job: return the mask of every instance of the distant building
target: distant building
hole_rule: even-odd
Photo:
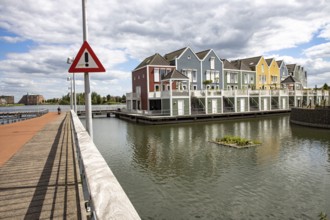
[[[0,96],[0,104],[4,105],[5,104],[14,104],[14,96]]]
[[[31,105],[35,105],[44,103],[45,100],[43,96],[41,95],[31,95],[27,94],[22,97],[18,103],[20,104]]]

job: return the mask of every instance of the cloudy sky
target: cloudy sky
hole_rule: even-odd
[[[330,83],[330,0],[301,1],[287,0],[266,1],[262,0],[210,0],[206,1],[192,0],[88,0],[87,9],[89,37],[88,41],[106,69],[107,73],[90,73],[91,90],[103,95],[121,95],[131,91],[131,72],[144,58],[157,52],[163,54],[188,46],[196,52],[211,48],[215,50],[219,57],[230,59],[263,55],[267,58],[283,59],[288,63],[297,63],[303,65],[308,72],[308,87]],[[25,94],[42,94],[47,99],[67,94],[69,85],[67,81],[69,64],[65,63],[68,57],[76,55],[82,43],[82,19],[81,0],[0,0],[0,95],[14,95],[16,103]],[[76,74],[77,92],[83,92],[83,74]]]

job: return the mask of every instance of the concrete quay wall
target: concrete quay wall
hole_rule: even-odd
[[[300,108],[292,108],[291,111],[290,118],[290,122],[296,124],[313,127],[324,128],[329,128],[330,130],[330,109],[329,107],[327,108],[318,108],[314,109]]]
[[[77,147],[77,151],[81,174],[83,181],[83,188],[88,191],[88,201],[91,213],[91,219],[110,219],[127,220],[125,219],[139,220],[140,218],[137,212],[132,204],[118,181],[114,175],[106,162],[100,153],[79,119],[75,112],[71,109],[71,117],[73,126],[73,130]]]

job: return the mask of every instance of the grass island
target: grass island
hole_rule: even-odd
[[[230,147],[239,148],[245,148],[257,146],[261,144],[259,141],[251,140],[250,140],[243,138],[235,136],[225,136],[221,138],[216,138],[216,140],[210,142]]]

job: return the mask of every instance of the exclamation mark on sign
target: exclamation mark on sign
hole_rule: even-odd
[[[89,61],[89,57],[87,52],[84,53],[85,61],[85,67],[88,67],[89,66],[88,61]]]

